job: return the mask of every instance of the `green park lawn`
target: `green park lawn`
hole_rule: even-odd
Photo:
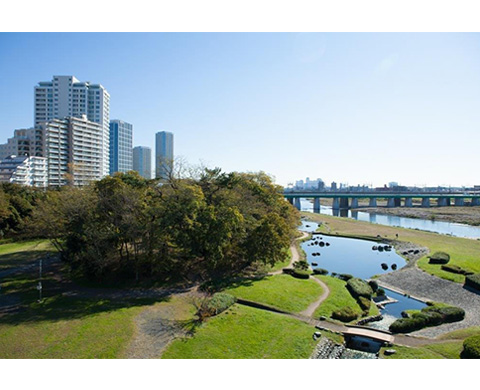
[[[304,280],[295,278],[289,275],[279,274],[281,275],[268,276],[260,280],[244,280],[231,286],[224,291],[228,293],[240,298],[268,305],[282,310],[287,312],[296,313],[303,311],[322,294],[322,287],[310,279]]]
[[[0,271],[19,266],[27,265],[33,262],[39,258],[48,254],[57,251],[48,240],[30,240],[28,241],[12,242],[0,244]]]
[[[265,359],[304,359],[310,356],[316,344],[312,337],[314,328],[298,320],[279,314],[235,304],[226,311],[217,316],[211,318],[197,328],[193,336],[173,341],[163,354],[162,358],[172,359],[177,358],[222,359],[244,359],[248,358]]]
[[[453,264],[474,272],[480,272],[480,241],[478,240],[461,238],[409,229],[379,225],[366,222],[317,214],[307,213],[301,213],[305,216],[313,221],[323,223],[322,231],[351,237],[370,238],[368,239],[376,238],[378,234],[383,238],[393,240],[397,239],[395,234],[398,234],[398,240],[414,243],[429,248],[431,254],[438,251],[448,252],[451,258],[449,264]],[[441,265],[433,265],[428,263],[428,259],[426,256],[418,261],[418,266],[429,273],[459,283],[463,283],[465,279],[464,275],[455,274],[441,270]]]

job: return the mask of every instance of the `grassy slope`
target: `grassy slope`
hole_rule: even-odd
[[[333,312],[344,307],[350,307],[360,315],[362,311],[356,301],[351,295],[345,286],[346,286],[346,282],[340,279],[329,276],[319,275],[315,276],[329,286],[330,293],[326,300],[318,307],[314,314],[316,318],[323,316],[329,318]]]
[[[20,265],[21,266],[29,264],[33,262],[40,257],[45,255],[49,252],[56,252],[56,250],[48,240],[32,240],[28,241],[24,241],[2,244],[0,246],[0,271],[15,267]]]
[[[365,222],[348,219],[310,213],[302,213],[315,222],[326,223],[326,227],[322,229],[333,234],[337,233],[341,235],[369,238],[374,238],[378,235],[390,239],[396,239],[396,234],[398,234],[398,240],[411,242],[429,248],[431,253],[438,251],[443,251],[449,253],[451,257],[450,264],[454,264],[474,272],[480,272],[480,241],[476,240],[460,238],[408,229],[372,224]],[[434,265],[428,264],[428,258],[424,257],[418,261],[419,267],[430,273],[446,279],[461,283],[464,283],[464,276],[455,274],[441,270],[440,265]]]
[[[134,327],[133,318],[143,309],[142,304],[122,307],[116,306],[108,301],[74,299],[74,298],[53,297],[46,300],[41,304],[32,304],[26,311],[16,315],[2,317],[0,325],[0,358],[113,358],[120,357],[133,334]]]
[[[258,281],[243,281],[240,285],[227,288],[225,291],[237,297],[269,305],[285,311],[296,313],[304,310],[322,294],[322,288],[312,280],[305,280],[297,279],[289,275],[277,275],[270,276]]]
[[[202,358],[206,359],[255,358],[308,358],[314,349],[316,342],[311,338],[315,329],[300,321],[281,315],[239,305],[233,305],[229,310],[209,320],[197,329],[193,337],[175,340],[166,350],[161,358]]]

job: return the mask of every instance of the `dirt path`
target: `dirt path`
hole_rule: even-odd
[[[286,268],[293,268],[293,264],[297,261],[299,261],[300,257],[296,244],[296,242],[293,242],[290,247],[291,253],[292,254],[290,263],[289,264]],[[303,240],[304,238],[308,237],[308,233],[306,232],[302,232],[302,236],[298,237],[295,241]],[[269,275],[274,275],[283,274],[283,269],[269,273]]]
[[[309,317],[313,317],[314,313],[324,300],[329,296],[330,292],[330,291],[327,285],[322,281],[313,276],[309,278],[313,280],[322,287],[323,292],[319,298],[314,302],[308,306],[308,308],[300,313],[299,314],[303,316]]]

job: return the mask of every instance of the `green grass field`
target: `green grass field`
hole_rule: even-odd
[[[161,357],[166,359],[183,358],[216,359],[238,359],[255,358],[286,359],[309,358],[317,342],[312,339],[314,328],[298,320],[281,315],[235,304],[228,310],[215,317],[211,318],[197,329],[193,337],[174,340]]]
[[[0,244],[0,271],[9,269],[18,266],[22,266],[30,264],[34,262],[39,258],[48,254],[56,252],[56,250],[48,240],[32,240],[28,241],[24,241]]]
[[[288,312],[297,313],[304,310],[322,294],[322,287],[310,279],[306,280],[297,279],[289,275],[282,275],[269,276],[257,281],[247,280],[243,281],[226,289],[225,292],[229,293],[237,297],[269,305]]]
[[[451,257],[450,263],[474,272],[480,272],[480,241],[476,240],[454,237],[432,233],[414,230],[373,224],[366,222],[311,213],[301,213],[305,216],[313,221],[323,223],[322,231],[353,237],[367,238],[371,239],[379,235],[384,238],[395,240],[398,233],[398,240],[410,242],[429,248],[431,253],[442,251],[449,253]],[[460,283],[464,282],[465,276],[452,273],[441,270],[441,265],[436,265],[428,264],[428,258],[424,257],[418,261],[418,266],[429,273],[446,279]]]

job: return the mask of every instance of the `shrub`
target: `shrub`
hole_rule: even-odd
[[[208,308],[216,315],[220,313],[229,308],[229,307],[235,303],[236,299],[234,296],[226,293],[215,293],[209,301],[207,305]]]
[[[375,292],[378,290],[379,286],[378,287],[378,282],[374,280],[370,280],[368,283],[372,289],[374,293]]]
[[[294,270],[291,268],[284,268],[283,267],[282,272],[286,274],[292,275]]]
[[[480,359],[480,335],[474,335],[476,336],[472,336],[465,339],[463,345],[463,350],[461,354],[461,358],[472,359]]]
[[[382,288],[378,288],[376,292],[376,295],[379,296],[385,296],[386,294],[385,290]]]
[[[360,307],[361,307],[363,311],[368,313],[369,309],[370,309],[371,301],[370,299],[362,296],[359,296],[357,300]]]
[[[465,270],[462,268],[456,265],[448,265],[443,264],[445,265],[441,265],[441,269],[448,272],[459,274],[468,275],[472,275],[473,273],[473,272]]]
[[[293,270],[292,276],[293,276],[300,279],[309,279],[311,273],[310,272],[305,270],[300,270],[297,269]]]
[[[353,278],[347,281],[347,287],[352,295],[352,296],[356,298],[362,296],[367,298],[370,299],[373,293],[372,289],[367,282],[359,278]]]
[[[448,263],[450,259],[450,255],[444,252],[435,252],[433,255],[429,256],[429,263],[434,264],[446,264]]]
[[[478,274],[468,275],[466,276],[465,281],[465,285],[473,288],[477,290],[480,290],[480,273],[476,273]]]
[[[409,318],[402,318],[398,319],[390,325],[389,330],[394,333],[408,333],[417,330],[421,329],[426,326],[427,321],[424,316],[420,316],[414,317]]]
[[[300,270],[305,271],[309,269],[309,264],[307,261],[303,260],[299,261],[296,261],[293,265],[294,269],[296,270]]]
[[[340,274],[339,273],[338,278],[342,280],[347,281],[353,278],[353,275],[349,274]]]
[[[463,320],[466,312],[462,309],[457,307],[451,306],[442,306],[434,305],[421,309],[422,313],[438,313],[442,318],[442,323],[449,322],[454,322]]]
[[[334,319],[341,320],[339,321],[345,322],[349,322],[355,320],[360,315],[354,311],[351,307],[345,307],[333,312],[331,316]]]
[[[321,268],[315,268],[314,270],[313,268],[313,273],[319,275],[326,275],[328,274],[328,270]]]

